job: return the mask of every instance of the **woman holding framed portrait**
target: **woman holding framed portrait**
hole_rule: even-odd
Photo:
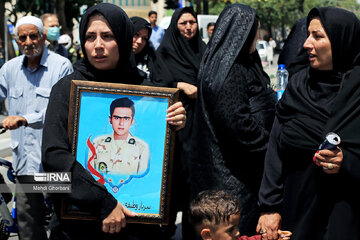
[[[78,162],[72,152],[68,134],[69,125],[68,120],[69,110],[70,88],[72,80],[83,80],[99,82],[121,83],[125,84],[140,85],[142,81],[133,62],[132,49],[133,27],[131,22],[125,12],[119,7],[112,4],[101,3],[88,9],[82,17],[80,24],[80,36],[81,46],[85,58],[74,65],[75,71],[70,75],[62,79],[53,87],[50,97],[44,128],[42,151],[43,149],[42,163],[45,170],[52,172],[71,172],[72,176],[71,193],[60,196],[60,194],[53,195],[55,214],[59,217],[61,209],[61,196],[69,199],[78,208],[92,213],[99,220],[94,222],[63,220],[58,218],[60,223],[57,229],[60,239],[87,239],[139,239],[136,235],[143,234],[148,235],[150,231],[155,230],[154,226],[140,226],[144,231],[133,230],[129,229],[123,230],[126,225],[126,216],[133,217],[137,214],[130,211],[120,204],[106,189],[103,185],[96,182],[89,172]],[[179,101],[167,109],[167,121],[178,129],[184,128],[185,122],[185,110]],[[139,225],[133,227],[138,230]]]

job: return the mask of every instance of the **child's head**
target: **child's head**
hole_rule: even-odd
[[[223,191],[213,190],[208,190],[200,193],[191,203],[189,213],[190,222],[194,226],[196,233],[202,237],[202,239],[213,240],[228,240],[237,239],[240,233],[238,228],[240,217],[240,206],[237,198]]]

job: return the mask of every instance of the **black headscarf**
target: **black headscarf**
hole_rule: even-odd
[[[257,30],[258,24],[257,18],[255,10],[248,6],[240,4],[233,4],[222,11],[221,15],[219,17],[223,21],[217,21],[212,38],[208,44],[206,51],[203,56],[202,63],[198,78],[203,80],[209,82],[210,87],[213,91],[216,94],[227,77],[231,68],[238,57],[244,58],[248,58],[250,54],[239,54],[240,51],[248,53]],[[261,59],[254,57],[259,62]],[[216,95],[214,97],[216,100]]]
[[[130,19],[133,24],[133,31],[135,35],[140,29],[145,28],[149,30],[149,36],[151,35],[152,31],[152,29],[150,23],[143,18],[135,16],[133,17],[130,18]]]
[[[342,141],[341,148],[345,151],[350,152],[359,158],[360,154],[360,134],[359,130],[360,122],[360,96],[359,92],[360,82],[359,74],[353,74],[360,71],[353,70],[358,63],[360,51],[360,23],[356,16],[352,13],[343,9],[331,8],[326,7],[322,8],[315,8],[311,10],[307,18],[307,27],[313,17],[319,17],[331,42],[333,65],[333,71],[321,71],[310,68],[304,70],[294,75],[292,81],[290,81],[281,100],[279,102],[277,108],[277,115],[280,122],[284,124],[282,134],[283,142],[306,150],[315,151],[323,140],[328,132],[332,131],[340,135]]]
[[[133,23],[134,35],[143,28],[147,29],[149,33],[148,35],[149,37],[150,38],[152,31],[151,25],[144,19],[140,17],[138,17],[134,16],[136,17],[131,17],[130,19],[132,22]],[[152,54],[154,52],[150,45],[150,41],[148,40],[145,47],[143,49],[140,53],[134,55],[137,63],[143,59],[146,54],[150,54],[149,53],[150,50]]]
[[[310,11],[307,18],[307,26],[309,26],[310,22],[314,17],[318,16],[326,31],[331,43],[334,70],[337,71],[344,72],[352,68],[355,63],[359,61],[360,46],[359,42],[360,36],[359,31],[359,21],[355,14],[344,9],[336,8],[323,7],[321,8],[315,8]]]
[[[177,23],[182,14],[189,13],[194,16],[197,22],[197,16],[191,7],[184,7],[176,10],[172,16],[171,22],[165,33],[164,37],[157,51],[158,55],[166,65],[170,72],[174,83],[174,87],[176,87],[178,82],[185,82],[196,86],[198,72],[201,60],[206,47],[206,45],[201,39],[198,28],[196,33],[192,39],[188,40],[181,34],[177,26]],[[193,111],[196,99],[191,99],[184,93],[180,91],[180,100],[183,104],[187,113],[187,122],[185,127],[177,133],[178,138],[183,146],[187,145],[191,135],[193,118]],[[181,153],[184,157],[185,153],[190,151],[182,149]],[[191,147],[189,146],[185,148]]]
[[[201,40],[198,27],[196,33],[192,39],[188,40],[181,34],[177,26],[177,23],[182,14],[189,13],[197,20],[197,17],[192,8],[187,7],[176,10],[172,16],[171,22],[165,33],[164,37],[157,51],[158,55],[167,67],[171,74],[173,81],[172,86],[177,87],[177,82],[185,82],[196,86],[198,71],[203,53],[206,47],[205,43]],[[182,189],[176,193],[177,202],[183,201],[183,197],[187,195],[187,192],[182,192],[186,187],[187,179],[183,179],[187,176],[188,159],[191,154],[191,147],[190,142],[193,126],[193,114],[196,100],[190,98],[181,90],[179,98],[186,110],[186,126],[177,133],[176,137],[174,174],[176,181],[174,181],[174,189]]]
[[[181,34],[177,26],[177,23],[182,14],[187,13],[192,14],[197,21],[197,17],[196,14],[191,7],[184,7],[186,8],[177,9],[174,13],[172,17],[171,22],[165,33],[164,38],[159,47],[157,51],[164,62],[167,64],[168,68],[171,72],[175,82],[186,82],[191,84],[196,85],[196,81],[201,59],[206,47],[205,43],[202,40],[199,33],[199,29],[197,29],[197,33],[192,39],[188,40],[183,36]]]
[[[87,79],[95,81],[117,82],[133,84],[137,84],[141,83],[133,58],[132,50],[133,28],[132,24],[125,12],[119,7],[115,5],[106,3],[101,3],[89,8],[81,18],[80,27],[80,39],[82,51],[84,55],[84,59],[74,65],[74,68],[82,73]],[[107,21],[115,37],[118,47],[120,59],[115,69],[111,70],[98,70],[89,63],[86,53],[85,47],[86,37],[85,37],[90,17],[99,12]],[[118,77],[121,76],[121,79]]]
[[[149,85],[163,87],[172,87],[173,80],[170,72],[167,67],[160,58],[159,58],[154,49],[150,44],[148,40],[146,45],[140,53],[135,54],[135,61],[137,65],[139,64],[146,65],[150,73],[150,81],[147,80],[147,73],[139,69],[138,68],[139,74],[144,81],[143,84],[145,85]],[[144,19],[140,17],[134,17],[129,18],[133,22],[134,31],[134,35],[143,28],[149,29],[149,37],[151,36],[152,30],[151,25]]]
[[[308,55],[306,50],[303,45],[307,37],[307,30],[306,17],[305,17],[298,20],[291,29],[290,33],[285,41],[284,46],[279,56],[278,64],[284,64],[289,73],[289,79],[295,73],[302,69],[307,67],[309,64]]]
[[[275,97],[274,92],[270,86],[270,80],[267,74],[263,71],[260,58],[257,51],[250,54],[250,48],[255,38],[257,31],[259,22],[254,9],[246,5],[240,4],[232,4],[224,9],[220,15],[215,27],[214,32],[206,50],[201,65],[198,80],[198,98],[196,103],[195,122],[193,144],[197,145],[200,138],[203,138],[200,145],[207,141],[211,142],[213,138],[217,138],[225,131],[217,129],[217,134],[212,130],[206,140],[203,136],[205,130],[202,130],[204,125],[208,125],[208,129],[214,129],[219,127],[216,119],[221,118],[229,119],[234,136],[228,136],[228,139],[236,138],[241,129],[246,129],[246,124],[239,121],[239,115],[249,115],[248,120],[257,118],[257,124],[261,130],[254,130],[250,138],[257,136],[257,140],[251,140],[254,148],[246,151],[255,152],[260,152],[266,149],[268,137],[274,118],[275,106]],[[234,88],[236,93],[229,96],[229,92],[227,88]],[[223,106],[218,104],[224,101],[228,96],[230,99]],[[237,97],[236,94],[243,95],[247,97]],[[241,113],[236,111],[243,108]],[[236,101],[232,101],[231,98],[236,98]],[[243,102],[237,100],[244,98]],[[230,112],[229,109],[236,109]],[[225,109],[221,114],[221,109]],[[259,134],[262,130],[264,134]],[[243,145],[248,144],[243,141]],[[218,105],[217,109],[213,108]],[[257,146],[254,142],[258,142]],[[220,145],[224,143],[217,143]]]
[[[248,6],[240,4],[232,4],[224,9],[218,19],[211,39],[204,54],[199,73],[198,82],[198,97],[196,102],[194,124],[191,141],[192,151],[189,162],[189,167],[192,197],[206,189],[223,189],[238,197],[242,206],[242,212],[239,227],[242,233],[248,235],[254,235],[258,218],[257,194],[263,173],[263,164],[271,127],[274,118],[276,98],[273,90],[270,86],[270,79],[263,70],[257,50],[250,54],[250,49],[255,39],[258,27],[258,21],[255,10]]]

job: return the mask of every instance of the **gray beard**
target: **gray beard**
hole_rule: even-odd
[[[31,44],[29,48],[29,46],[25,46],[23,49],[23,51],[26,57],[30,58],[33,57],[37,57],[41,54],[42,50],[42,46],[40,44],[38,48],[36,48],[35,44],[32,44],[32,46]],[[31,50],[33,50],[34,48],[35,52],[31,54],[26,54],[26,51]]]

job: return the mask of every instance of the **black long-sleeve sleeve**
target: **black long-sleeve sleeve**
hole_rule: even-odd
[[[274,122],[271,132],[268,146],[265,158],[264,167],[264,172],[259,193],[259,202],[260,208],[262,212],[279,212],[282,203],[283,197],[283,181],[282,170],[283,164],[279,155],[278,148],[278,141],[281,129],[280,124],[276,116]]]
[[[214,113],[211,115],[215,117],[215,124],[218,125],[217,129],[221,129],[222,135],[237,142],[236,145],[241,146],[249,152],[258,152],[266,149],[267,144],[271,127],[274,117],[274,109],[275,103],[272,99],[273,90],[265,90],[259,79],[255,79],[253,75],[247,73],[243,66],[239,64],[235,64],[227,77],[216,101],[211,104]],[[248,78],[244,76],[249,76]]]
[[[117,201],[106,189],[103,185],[95,181],[89,172],[81,166],[72,153],[71,146],[69,142],[68,131],[68,124],[69,104],[71,79],[83,79],[81,75],[75,72],[59,81],[52,89],[46,115],[43,133],[42,152],[42,163],[45,171],[54,172],[71,172],[71,185],[72,191],[65,197],[69,198],[74,205],[83,210],[89,211],[102,220],[107,217],[116,206]]]

